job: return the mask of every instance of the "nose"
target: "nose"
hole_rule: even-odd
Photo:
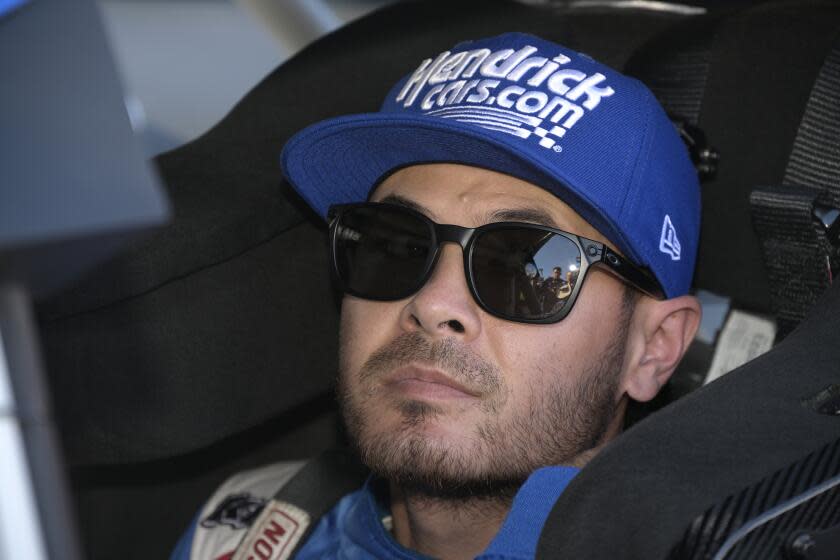
[[[426,283],[415,295],[411,297],[401,313],[400,320],[401,327],[406,331],[421,330],[430,336],[436,338],[455,336],[466,342],[477,337],[481,329],[479,309],[472,296],[467,285],[463,263],[463,254],[460,246],[453,243],[445,243],[431,276]]]

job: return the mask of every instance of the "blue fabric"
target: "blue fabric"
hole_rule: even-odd
[[[517,560],[534,558],[539,537],[545,522],[557,499],[578,472],[578,468],[566,466],[540,468],[531,475],[516,495],[511,509],[499,532],[483,554],[477,557],[478,560],[504,559]]]
[[[0,18],[6,14],[28,2],[28,0],[0,0]]]
[[[414,560],[428,558],[398,544],[382,526],[383,506],[377,502],[369,480],[361,489],[346,496],[321,520],[295,558],[299,560],[331,559],[352,560],[389,559]],[[539,536],[545,521],[556,500],[579,470],[573,467],[559,466],[539,469],[530,476],[515,497],[512,507],[498,534],[477,560],[526,560],[534,557]]]
[[[199,521],[200,511],[191,523],[187,531],[178,542],[170,557],[170,560],[189,560],[194,536]]]
[[[361,489],[343,497],[329,513],[322,518],[296,556],[296,560],[369,560],[376,559],[427,560],[427,557],[399,545],[383,527],[381,520],[387,514],[386,505],[377,501],[370,478]],[[476,560],[524,560],[534,558],[539,537],[545,522],[556,500],[579,471],[576,467],[556,466],[539,469],[531,475],[516,494],[511,509],[497,534],[488,547]],[[170,555],[170,560],[189,560],[193,538],[199,519],[197,515]]]
[[[309,126],[290,139],[281,153],[283,173],[314,210],[324,217],[331,204],[364,201],[378,181],[390,171],[412,164],[434,162],[460,163],[490,169],[527,180],[550,191],[567,203],[638,265],[650,268],[670,298],[687,293],[693,276],[700,226],[700,193],[698,177],[685,146],[661,106],[645,85],[570,49],[527,34],[511,33],[461,44],[427,59],[389,91],[379,112],[334,118]]]
[[[363,488],[344,497],[317,525],[307,541],[295,556],[296,560],[340,559],[344,560],[387,559],[414,560],[427,558],[398,544],[388,533],[382,525],[383,510],[371,489],[371,480],[368,480]]]

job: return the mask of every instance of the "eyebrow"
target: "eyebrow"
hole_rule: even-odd
[[[379,201],[377,202],[393,204],[409,208],[427,216],[435,221],[437,221],[435,214],[428,208],[412,200],[396,194],[389,194]]]
[[[558,225],[551,215],[547,212],[541,209],[524,207],[525,208],[501,209],[490,213],[488,222],[503,221],[529,222],[547,226],[559,229]]]
[[[520,208],[500,209],[490,213],[484,223],[502,222],[506,221],[535,223],[559,229],[558,224],[549,213],[539,208],[527,207]],[[434,213],[428,208],[412,200],[396,194],[389,194],[378,202],[394,204],[409,208],[421,213],[436,221],[438,221]]]

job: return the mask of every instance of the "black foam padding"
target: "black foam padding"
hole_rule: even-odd
[[[114,464],[158,459],[193,451],[260,423],[329,389],[335,374],[337,314],[327,281],[325,252],[314,250],[323,244],[322,233],[303,223],[232,258],[171,281],[142,296],[125,299],[92,312],[73,315],[44,326],[49,363],[75,370],[72,375],[53,376],[52,388],[67,452],[72,464]]]
[[[837,366],[840,361],[840,347],[837,343],[836,318],[840,312],[840,284],[826,292],[800,327],[771,351],[654,414],[615,440],[588,464],[559,498],[542,532],[537,555],[541,558],[617,558],[640,559],[665,558],[695,517],[719,501],[836,439],[840,431],[840,416],[823,414],[804,404],[840,379]]]

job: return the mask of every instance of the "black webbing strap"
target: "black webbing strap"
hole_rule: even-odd
[[[311,521],[290,557],[304,544],[321,517],[331,510],[342,497],[360,488],[370,472],[351,451],[334,449],[326,451],[310,461],[282,488],[274,496],[275,500],[293,504],[309,513]]]
[[[649,45],[641,49],[640,53],[631,58],[625,70],[631,75],[639,77],[651,90],[665,110],[688,149],[701,181],[713,178],[716,172],[719,155],[715,149],[707,143],[705,134],[698,126],[711,58],[711,43],[708,39],[708,33],[692,31],[692,25],[685,25],[678,30],[682,41],[678,49],[654,49]]]
[[[275,494],[274,499],[291,503],[306,511],[316,520],[328,512],[343,496],[360,488],[370,473],[352,452],[342,449],[333,449],[324,452],[310,461],[285,485]]]
[[[698,125],[709,72],[712,43],[710,39],[709,17],[695,22],[690,20],[678,26],[676,31],[666,31],[658,41],[643,46],[628,61],[625,71],[630,75],[640,78],[651,90],[669,115],[695,126]],[[671,45],[678,44],[680,48],[662,48],[662,43]]]
[[[816,78],[793,144],[781,187],[755,188],[750,197],[754,227],[761,241],[763,255],[769,281],[772,308],[778,322],[780,339],[798,324],[832,280],[832,266],[837,266],[839,253],[826,236],[826,226],[814,216],[815,207],[840,207],[840,43],[836,39]]]
[[[830,283],[830,268],[831,249],[826,240],[824,231],[813,218],[812,211],[820,193],[814,189],[793,186],[789,187],[761,188],[753,191],[750,198],[753,222],[760,241],[769,282],[772,309],[778,324],[778,339],[783,338],[798,324],[819,296]]]
[[[353,453],[342,449],[327,450],[308,462],[281,488],[266,505],[237,548],[234,559],[260,557],[288,559],[293,557],[306,541],[321,518],[334,507],[341,498],[361,487],[369,473]],[[294,539],[287,538],[294,532]]]

